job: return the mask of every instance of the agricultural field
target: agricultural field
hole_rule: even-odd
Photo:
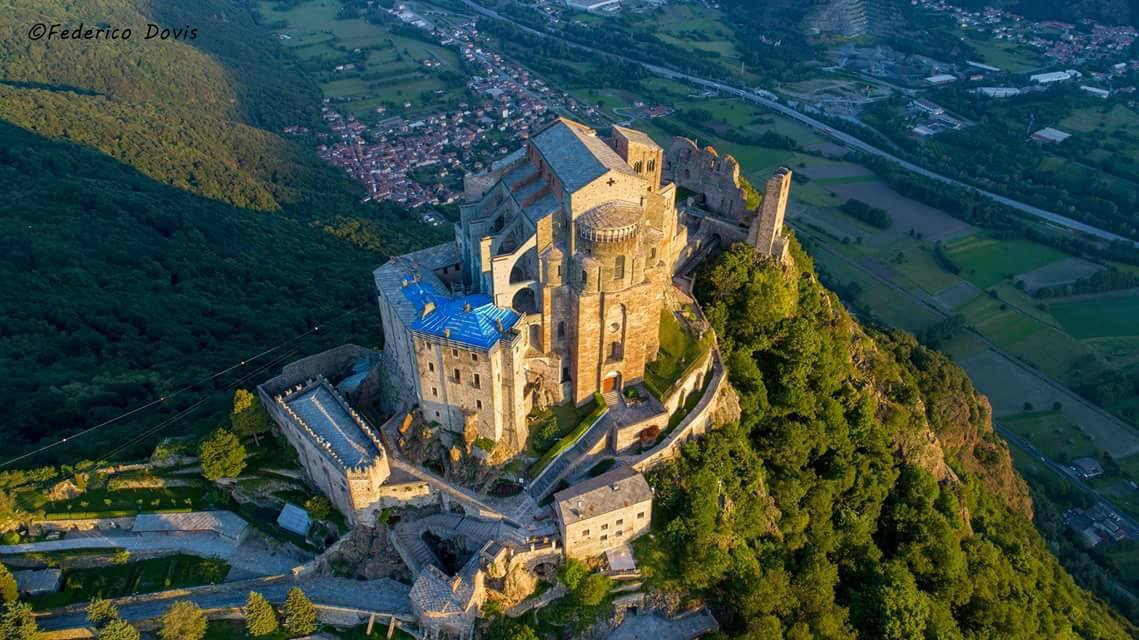
[[[965,42],[972,47],[982,56],[985,63],[994,66],[1011,73],[1020,73],[1038,69],[1044,64],[1044,60],[1034,51],[1026,47],[1013,43],[981,36],[976,34],[966,34]]]
[[[1108,134],[1124,131],[1139,133],[1139,114],[1120,104],[1108,104],[1097,107],[1083,107],[1076,109],[1066,118],[1060,122],[1060,126],[1067,131],[1083,133],[1089,133],[1097,131]]]
[[[978,234],[944,244],[944,251],[949,258],[960,267],[963,276],[980,288],[987,288],[999,282],[1010,279],[1017,274],[1028,272],[1058,261],[1068,258],[1067,254],[1053,248],[1024,240],[999,240],[986,234]]]
[[[1078,338],[1093,338],[1134,336],[1139,334],[1139,293],[1127,295],[1107,295],[1092,299],[1082,299],[1077,302],[1050,305],[1049,310],[1062,324],[1067,332]]]
[[[378,117],[376,107],[384,107],[387,115],[414,115],[422,111],[434,111],[442,104],[460,99],[463,94],[465,73],[457,54],[450,49],[414,38],[398,35],[389,27],[358,18],[338,20],[335,16],[341,4],[328,0],[299,3],[285,11],[279,11],[275,2],[260,2],[259,9],[263,22],[273,25],[284,46],[315,71],[323,93],[347,112],[359,118]]]
[[[1082,429],[1075,425],[1060,411],[1049,410],[1002,417],[1000,423],[1025,439],[1051,459],[1064,463],[1079,457],[1099,457],[1101,452]]]

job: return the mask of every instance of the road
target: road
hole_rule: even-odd
[[[221,558],[231,565],[231,576],[261,576],[287,573],[309,559],[294,555],[285,548],[271,548],[254,534],[240,544],[209,532],[155,533],[136,533],[113,531],[84,531],[69,534],[65,539],[10,545],[0,545],[0,554],[13,554],[84,549],[124,549],[132,553],[147,556],[181,553],[202,557]]]
[[[655,75],[676,80],[682,80],[729,94],[776,112],[801,123],[851,149],[890,160],[909,171],[918,175],[975,192],[1001,204],[1056,225],[1111,242],[1122,241],[1139,248],[1139,242],[1058,214],[992,192],[977,188],[955,179],[935,172],[900,158],[847,133],[834,129],[829,125],[778,102],[758,95],[754,92],[714,80],[703,78],[580,44],[527,26],[477,4],[471,0],[462,0],[470,9],[480,15],[508,22],[525,32],[541,37],[557,40],[571,47],[593,53],[612,57],[641,66]]]
[[[1008,441],[1032,456],[1058,475],[1074,483],[1082,489],[1095,496],[1097,500],[1103,507],[1119,516],[1122,525],[1132,539],[1139,539],[1139,522],[1125,511],[1119,508],[1111,501],[1104,497],[1082,479],[1070,468],[1048,459],[1045,455],[1028,442],[1011,430],[1004,427],[998,423],[994,423],[996,430]]]

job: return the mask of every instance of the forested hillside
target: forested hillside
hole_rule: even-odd
[[[361,203],[363,189],[315,156],[312,139],[287,139],[279,133],[289,124],[319,127],[320,96],[316,86],[279,53],[276,41],[253,23],[247,6],[224,0],[175,0],[159,3],[130,0],[50,1],[15,0],[0,13],[0,123],[0,276],[5,283],[0,320],[0,366],[8,382],[0,392],[6,452],[16,453],[44,440],[55,440],[154,399],[358,307],[361,311],[338,320],[336,337],[311,334],[292,348],[307,352],[350,337],[371,345],[380,340],[372,309],[369,270],[389,254],[438,241],[443,234],[393,207]],[[208,395],[181,395],[161,412],[143,413],[55,452],[65,461],[102,453],[177,409]],[[136,32],[130,41],[29,41],[25,31],[35,22],[75,24],[131,26]],[[148,22],[199,29],[194,41],[143,41],[140,32]],[[173,431],[210,424],[226,406],[222,393]],[[250,365],[211,382],[225,386],[254,370]]]
[[[686,447],[681,457],[650,475],[657,499],[653,536],[636,543],[647,579],[658,587],[695,592],[706,597],[730,638],[867,638],[899,640],[969,638],[1132,638],[1137,630],[1075,583],[1054,558],[1028,519],[1032,510],[1023,481],[1012,470],[1007,447],[992,431],[987,403],[954,364],[906,336],[880,334],[863,330],[816,279],[810,259],[796,246],[791,274],[742,246],[724,255],[697,277],[697,292],[718,335],[731,382],[741,397],[742,420]]]

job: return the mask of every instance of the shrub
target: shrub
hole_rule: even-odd
[[[171,605],[162,616],[159,637],[163,640],[203,640],[207,629],[207,621],[203,611],[195,603],[188,601],[178,601]]]
[[[245,607],[246,629],[248,636],[257,637],[272,634],[278,630],[278,621],[273,606],[259,593],[250,591]]]

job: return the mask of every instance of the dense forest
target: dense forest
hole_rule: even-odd
[[[169,425],[161,435],[214,425],[227,408],[227,393],[202,394],[211,389],[254,382],[290,356],[295,357],[350,338],[374,346],[381,339],[371,306],[370,270],[388,254],[439,241],[443,234],[394,207],[360,203],[363,189],[314,155],[312,139],[286,139],[278,133],[290,124],[319,128],[320,91],[252,20],[248,5],[217,0],[163,2],[160,8],[132,0],[98,0],[81,4],[19,0],[0,19],[6,34],[35,21],[194,24],[201,35],[193,42],[101,42],[95,47],[31,42],[25,37],[0,38],[0,183],[5,198],[0,203],[0,272],[5,282],[0,333],[0,365],[9,382],[0,393],[7,452],[16,453],[110,419],[283,342],[282,348],[169,400],[159,410],[143,412],[51,452],[48,462],[101,454],[188,406],[196,410],[184,420]],[[335,336],[326,336],[315,327],[334,319]]]
[[[766,638],[1130,638],[1137,629],[1080,588],[1062,569],[1031,524],[1031,505],[1023,482],[1012,469],[1006,445],[992,432],[989,407],[958,367],[908,336],[864,331],[816,280],[809,258],[796,246],[790,274],[746,248],[729,251],[698,276],[697,292],[718,335],[731,380],[740,397],[742,420],[685,449],[680,458],[651,474],[657,500],[653,536],[639,543],[648,579],[660,588],[695,591],[707,599],[729,637]]]

